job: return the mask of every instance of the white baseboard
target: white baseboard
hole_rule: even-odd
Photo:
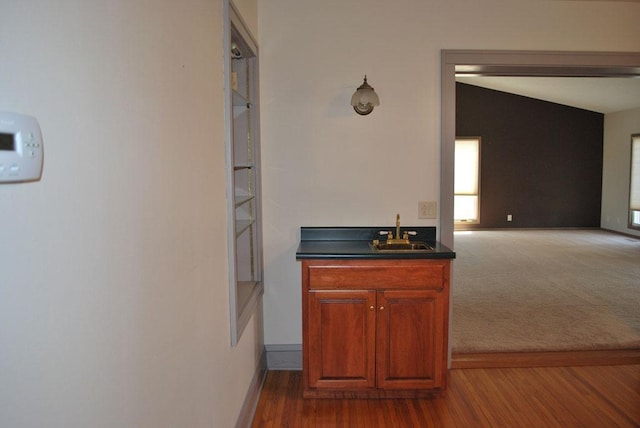
[[[264,349],[248,390],[235,426],[237,428],[246,428],[251,426],[262,389],[267,372],[267,353]]]
[[[294,344],[292,345],[266,345],[267,365],[268,370],[302,370],[302,344]]]

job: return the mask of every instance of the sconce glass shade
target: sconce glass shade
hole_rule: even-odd
[[[368,84],[366,75],[365,75],[363,84],[356,90],[351,99],[351,104],[356,112],[361,115],[369,115],[373,110],[374,106],[380,105],[378,96],[375,92],[373,87]]]

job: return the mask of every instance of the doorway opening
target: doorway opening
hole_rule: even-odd
[[[551,77],[640,77],[640,53],[588,52],[505,51],[443,50],[441,57],[441,80],[442,84],[441,101],[441,175],[440,201],[441,205],[440,238],[444,245],[454,248],[454,174],[456,129],[456,75],[505,76]],[[453,321],[456,316],[451,298],[451,316]],[[451,337],[453,322],[449,322],[449,333]],[[452,280],[455,287],[455,265]],[[451,358],[451,339],[449,353]]]

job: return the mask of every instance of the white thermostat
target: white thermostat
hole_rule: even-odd
[[[11,182],[38,181],[41,177],[43,162],[43,141],[41,131],[37,120],[33,117],[16,113],[0,112],[0,183]]]

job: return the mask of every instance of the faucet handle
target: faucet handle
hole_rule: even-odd
[[[409,235],[410,235],[414,236],[418,234],[417,233],[416,231],[406,231],[406,229],[403,233],[403,239],[406,241],[410,240],[409,239]]]
[[[391,241],[393,238],[393,232],[391,231],[379,231],[379,235],[386,235],[387,237],[387,242]]]

